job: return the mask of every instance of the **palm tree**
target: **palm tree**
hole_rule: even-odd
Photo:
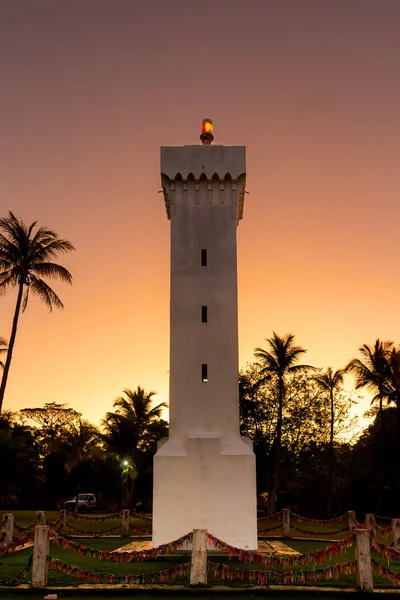
[[[375,392],[372,402],[379,401],[379,414],[382,433],[385,429],[383,415],[383,401],[386,396],[386,390],[388,374],[388,363],[387,358],[393,346],[393,342],[389,341],[381,341],[378,337],[373,347],[364,344],[358,349],[362,356],[362,360],[354,358],[345,366],[345,371],[355,376],[355,388],[359,389],[364,387],[370,391]]]
[[[0,413],[2,407],[14,346],[20,312],[26,309],[30,290],[40,298],[48,307],[51,311],[53,307],[63,308],[63,304],[57,295],[43,278],[60,279],[71,284],[72,277],[68,270],[59,264],[50,262],[53,258],[74,248],[70,242],[59,238],[55,232],[45,227],[36,227],[36,221],[28,227],[23,221],[16,218],[13,213],[9,211],[9,216],[0,220],[0,294],[4,294],[10,289],[16,287],[18,291],[9,344],[0,389]]]
[[[77,499],[81,489],[81,481],[82,479],[81,466],[95,456],[100,454],[99,441],[100,436],[97,428],[88,421],[79,418],[79,420],[68,424],[60,433],[60,438],[56,440],[55,447],[65,458],[65,468],[68,473],[75,471],[77,478]],[[74,510],[77,514],[79,506],[76,501]]]
[[[330,406],[330,437],[329,450],[330,448],[329,480],[330,484],[328,500],[328,519],[331,515],[334,489],[334,465],[335,461],[334,442],[335,405],[335,392],[341,388],[343,384],[343,380],[344,370],[340,369],[334,372],[333,372],[331,367],[329,367],[325,372],[315,376],[314,378],[317,384],[321,389],[329,394]]]
[[[136,390],[127,389],[123,391],[126,397],[118,397],[114,402],[115,412],[107,412],[102,423],[104,431],[103,439],[112,452],[116,454],[121,462],[126,502],[131,508],[135,480],[138,474],[136,466],[136,457],[137,451],[146,446],[146,439],[154,435],[154,429],[160,421],[162,409],[168,406],[165,401],[153,407],[152,397],[156,394],[152,391],[147,393],[139,385]]]
[[[2,337],[0,337],[0,355],[6,352],[7,350],[7,344],[6,340]],[[0,368],[4,368],[4,364],[1,360],[0,363]]]
[[[315,368],[308,365],[299,365],[295,364],[299,359],[300,355],[307,351],[303,348],[294,345],[294,334],[288,334],[282,337],[273,332],[272,338],[266,339],[269,345],[269,349],[256,348],[254,352],[255,357],[259,359],[260,367],[260,379],[257,385],[261,385],[267,381],[275,379],[277,384],[278,398],[278,413],[274,445],[275,447],[275,459],[273,485],[272,489],[269,494],[269,506],[270,512],[275,512],[276,498],[280,481],[280,471],[282,436],[283,408],[286,395],[286,379],[288,374]]]
[[[41,474],[39,454],[33,435],[27,427],[15,423],[13,414],[8,412],[0,414],[0,503],[4,506],[10,506],[17,500],[25,502],[34,496],[41,481]]]
[[[396,435],[396,446],[395,451],[397,455],[396,466],[397,494],[398,514],[400,517],[400,347],[398,348],[392,348],[390,352],[387,353],[387,358],[388,374],[386,386],[386,397],[389,405],[392,401],[396,407],[396,418],[397,422]]]
[[[65,455],[66,459],[65,465],[68,472],[70,472],[97,453],[99,449],[99,433],[96,427],[88,421],[80,418],[76,423],[69,424],[62,433],[57,448],[61,453]]]

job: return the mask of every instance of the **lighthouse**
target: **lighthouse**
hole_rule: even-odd
[[[213,128],[211,120],[205,119],[202,127],[201,144],[177,147],[161,147],[161,180],[167,216],[171,223],[170,232],[171,263],[170,282],[170,418],[169,437],[160,443],[154,461],[153,512],[153,545],[170,542],[196,528],[207,529],[209,533],[234,546],[252,550],[257,549],[256,492],[255,458],[250,440],[239,435],[237,249],[236,229],[243,216],[246,176],[246,150],[244,146],[213,145]]]

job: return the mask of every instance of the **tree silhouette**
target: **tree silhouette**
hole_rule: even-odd
[[[400,348],[392,348],[390,352],[387,352],[387,358],[388,374],[386,382],[386,390],[385,390],[388,403],[394,403],[396,407],[396,458],[397,456],[396,465],[397,502],[398,515],[400,516]]]
[[[5,353],[6,351],[7,353],[7,344],[6,340],[2,337],[0,337],[0,355]],[[0,368],[4,368],[4,364],[0,359]]]
[[[104,432],[103,439],[109,449],[117,455],[121,463],[124,493],[124,499],[127,505],[132,506],[134,483],[138,474],[136,460],[136,452],[146,446],[148,436],[154,439],[155,431],[158,424],[163,425],[164,422],[160,420],[162,409],[168,405],[163,402],[153,407],[153,397],[155,392],[146,393],[139,385],[136,390],[124,389],[125,396],[118,397],[114,402],[115,412],[107,412],[102,423]],[[162,425],[160,432],[165,430]]]
[[[99,443],[99,432],[96,427],[86,420],[80,419],[67,425],[62,432],[56,449],[61,452],[66,458],[65,465],[68,473],[77,468],[84,462],[100,452]]]
[[[254,354],[260,364],[260,385],[269,380],[275,380],[278,391],[278,413],[274,444],[275,458],[275,462],[273,485],[269,492],[269,508],[271,512],[275,512],[276,498],[280,481],[281,465],[282,431],[283,409],[286,393],[286,376],[290,373],[315,368],[308,365],[297,365],[300,356],[307,351],[303,348],[294,345],[294,334],[288,334],[282,337],[273,332],[272,338],[266,339],[269,346],[267,350],[260,348],[256,348]]]
[[[59,238],[55,232],[45,227],[36,227],[36,221],[29,226],[9,212],[9,216],[0,220],[0,294],[4,294],[10,289],[16,287],[18,291],[7,355],[0,387],[0,413],[2,407],[16,336],[20,312],[26,309],[30,290],[42,300],[51,311],[53,307],[63,308],[63,304],[57,295],[43,278],[60,279],[72,284],[72,277],[68,270],[61,265],[51,262],[53,258],[74,248],[70,242]]]
[[[50,403],[45,403],[44,407],[22,409],[20,412],[21,417],[35,423],[35,438],[40,445],[42,455],[45,455],[58,447],[63,438],[65,432],[67,428],[72,429],[80,419],[81,414],[71,408],[67,408],[67,404],[58,404],[54,402]]]
[[[333,372],[331,367],[329,367],[325,372],[315,376],[315,380],[318,386],[329,394],[330,408],[330,431],[329,454],[330,458],[329,471],[329,485],[328,508],[327,512],[329,518],[331,515],[334,490],[334,468],[335,462],[334,439],[335,411],[335,392],[341,389],[343,382],[344,369]]]
[[[379,401],[379,414],[382,432],[384,433],[385,429],[385,425],[383,415],[383,402],[387,394],[388,365],[387,356],[393,346],[393,342],[389,341],[382,341],[378,338],[373,347],[364,344],[358,349],[362,356],[362,360],[355,358],[349,361],[345,368],[345,372],[353,374],[355,378],[355,388],[359,389],[364,387],[370,391],[375,392],[372,403]]]
[[[31,498],[35,495],[36,489],[41,485],[41,474],[38,449],[35,444],[34,436],[28,428],[15,422],[15,414],[5,410],[0,416],[0,504],[4,506],[11,506],[22,497]]]

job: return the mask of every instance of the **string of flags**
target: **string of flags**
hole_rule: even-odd
[[[290,514],[291,518],[300,522],[305,522],[322,525],[327,525],[342,522],[348,519],[348,515],[346,514],[333,518],[324,520],[305,517],[291,511]]]
[[[12,587],[20,585],[32,568],[33,554],[31,554],[23,570],[17,575],[11,579],[10,580],[6,580],[0,581],[0,586],[3,586]]]
[[[17,538],[7,545],[0,548],[0,556],[2,556],[13,553],[21,549],[26,543],[33,541],[34,537],[34,533],[33,532],[28,535],[18,538]]]
[[[348,575],[356,572],[357,565],[355,560],[345,563],[337,563],[324,568],[320,568],[308,570],[290,571],[279,572],[275,571],[265,571],[244,569],[240,569],[212,561],[207,561],[207,570],[215,579],[235,581],[247,581],[265,586],[272,583],[279,584],[304,584],[308,581],[316,582],[329,579],[338,579],[342,574]]]
[[[376,522],[376,528],[381,536],[385,538],[388,537],[389,537],[392,532],[392,527],[391,523],[388,527],[383,527],[379,526]]]
[[[257,521],[260,522],[264,522],[272,520],[282,520],[282,510],[271,515],[263,517],[258,518]]]
[[[263,533],[267,532],[274,531],[281,529],[283,525],[281,524],[283,523],[279,523],[278,525],[270,527],[265,528],[261,528],[257,531],[259,531],[259,533]]]
[[[130,585],[162,583],[178,578],[189,577],[190,569],[190,562],[174,566],[169,569],[154,572],[135,575],[119,575],[97,572],[81,569],[76,566],[70,565],[49,557],[49,567],[63,572],[69,576],[76,577],[80,580],[93,583],[106,584],[119,584]]]
[[[354,545],[355,541],[355,535],[350,535],[343,539],[313,553],[306,555],[288,555],[280,557],[273,555],[262,554],[250,552],[243,549],[232,546],[208,533],[208,544],[227,554],[230,559],[234,558],[240,562],[247,564],[253,563],[266,566],[293,566],[297,565],[306,566],[310,564],[322,564],[323,561],[332,557],[336,557]]]
[[[302,584],[331,579],[337,579],[341,576],[356,573],[358,563],[354,560],[349,562],[340,562],[321,568],[281,571],[264,571],[255,569],[239,568],[213,561],[207,561],[207,570],[215,580],[244,581],[264,586],[272,583],[281,584]],[[349,535],[344,539],[308,555],[294,555],[279,557],[254,553],[230,545],[208,533],[208,544],[228,554],[229,558],[236,558],[242,562],[281,568],[314,564],[321,565],[325,560],[339,555],[355,544],[355,535]],[[176,579],[188,578],[190,573],[190,563],[181,564],[165,570],[148,573],[121,575],[89,571],[49,557],[49,566],[68,575],[90,583],[133,585],[163,583]],[[88,556],[110,562],[119,563],[139,562],[155,558],[160,555],[172,553],[181,548],[183,543],[192,540],[192,532],[174,541],[149,550],[138,552],[125,552],[119,553],[94,549],[73,542],[51,531],[51,542],[74,551],[83,556]],[[391,581],[395,587],[400,586],[400,575],[371,557],[372,566],[376,574]],[[371,548],[389,560],[400,560],[400,551],[379,542],[376,537],[371,537]],[[0,581],[1,586],[17,586],[25,579],[31,569],[33,558],[31,554],[24,568],[18,575],[7,581]],[[0,549],[0,556],[12,553],[33,539],[33,534],[17,538],[7,546]]]
[[[400,574],[395,572],[387,567],[386,567],[373,558],[371,560],[372,566],[375,572],[380,576],[389,579],[394,585],[396,588],[400,583]]]
[[[388,560],[388,564],[392,560],[400,560],[400,550],[396,550],[395,548],[386,546],[386,545],[379,542],[376,537],[371,537],[371,547],[377,552],[383,556]]]
[[[121,519],[121,513],[114,513],[109,515],[101,516],[94,516],[75,513],[67,511],[67,517],[70,521],[74,521],[79,520],[86,522],[97,521],[103,522],[116,519]]]
[[[40,520],[40,516],[38,514],[33,521],[27,526],[26,527],[22,526],[19,526],[15,521],[13,526],[14,528],[17,532],[24,532],[28,533],[34,530]]]
[[[130,518],[134,518],[134,519],[149,523],[151,524],[152,522],[152,518],[141,514],[135,514],[130,516],[132,517]]]
[[[87,556],[109,562],[119,562],[123,563],[138,562],[155,559],[158,555],[166,555],[175,552],[186,541],[191,541],[193,536],[192,532],[178,539],[166,544],[161,545],[151,549],[133,552],[112,552],[105,550],[100,550],[88,547],[74,542],[64,537],[58,535],[54,532],[50,532],[52,536],[50,541],[61,547],[70,549],[82,556]]]
[[[94,532],[89,531],[74,527],[67,522],[67,529],[69,533],[83,535],[86,537],[95,537],[99,536],[110,535],[121,532],[121,525],[111,528]]]
[[[47,520],[46,521],[46,525],[50,526],[48,527],[56,528],[61,524],[62,520],[61,514],[56,520],[52,522]]]
[[[309,535],[309,536],[318,538],[321,537],[331,537],[331,536],[339,534],[339,533],[348,532],[348,527],[331,531],[323,532],[318,531],[318,532],[311,531],[307,530],[304,530],[295,526],[291,524],[291,529],[293,529],[300,532],[300,533]]]
[[[146,530],[133,526],[130,522],[129,527],[129,531],[135,532],[144,535],[149,535],[149,532],[150,531]]]

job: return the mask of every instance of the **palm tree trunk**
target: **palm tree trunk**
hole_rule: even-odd
[[[333,498],[334,486],[334,441],[334,399],[333,388],[330,391],[330,406],[331,410],[330,433],[330,449],[329,472],[329,488],[327,514],[328,518],[330,518],[332,513]]]
[[[400,519],[400,397],[397,395],[396,401],[397,431],[397,458],[396,463],[397,471],[396,475],[397,483],[397,494],[398,516]]]
[[[382,387],[383,386],[379,386],[379,408],[380,424],[382,436],[383,440],[384,439],[386,435],[386,423],[384,419],[383,402],[384,397],[384,393]]]
[[[22,281],[19,285],[17,300],[16,306],[14,314],[11,334],[9,342],[7,354],[0,388],[0,413],[1,413],[5,391],[6,386],[11,362],[12,356],[16,335],[23,294],[23,285]]]
[[[281,446],[282,428],[283,410],[284,388],[284,383],[282,378],[280,378],[279,383],[279,395],[278,416],[276,432],[276,447],[275,462],[274,477],[273,486],[271,494],[270,507],[272,513],[276,512],[276,504],[278,488],[279,488],[281,468]]]

